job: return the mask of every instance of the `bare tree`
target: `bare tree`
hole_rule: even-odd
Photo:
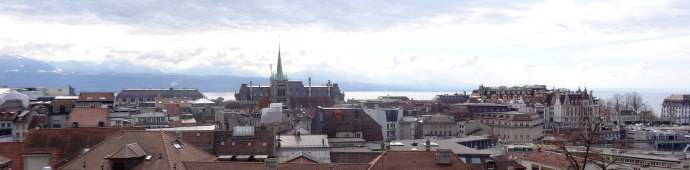
[[[656,119],[656,117],[655,113],[653,109],[649,103],[650,102],[645,102],[645,103],[642,107],[639,114],[641,119],[643,123],[652,121]]]
[[[626,93],[625,96],[625,102],[626,110],[630,110],[636,113],[638,113],[642,110],[639,110],[644,106],[644,102],[643,99],[638,92],[634,92],[630,93]]]
[[[607,103],[609,103],[611,110],[612,111],[616,114],[620,113],[624,106],[624,98],[623,96],[619,94],[615,94],[609,99]]]
[[[606,137],[611,133],[617,133],[613,128],[606,127],[605,120],[603,117],[592,116],[591,118],[586,118],[585,121],[586,126],[580,128],[573,132],[569,133],[571,141],[558,144],[557,148],[557,152],[563,153],[571,168],[577,170],[585,170],[589,165],[603,169],[607,169],[612,166],[619,164],[618,159],[620,157],[627,151],[625,144],[620,145],[616,145],[615,140]],[[597,147],[609,144],[616,148],[614,152],[603,153],[608,151],[606,151]]]

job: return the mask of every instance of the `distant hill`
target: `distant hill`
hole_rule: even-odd
[[[113,73],[79,74],[43,72],[0,72],[0,86],[17,87],[60,87],[73,86],[79,91],[119,91],[125,88],[162,88],[173,87],[196,88],[206,92],[222,92],[237,91],[242,83],[247,83],[251,81],[256,84],[267,85],[269,84],[268,78],[227,76],[202,76],[163,74],[133,73]],[[343,82],[339,85],[343,91],[416,91],[423,90],[402,86],[350,82]]]
[[[60,87],[73,86],[78,91],[119,91],[125,88],[161,88],[174,87],[197,88],[205,92],[222,92],[237,91],[242,83],[253,81],[255,84],[270,85],[267,77],[218,76],[207,76],[176,74],[166,74],[156,69],[136,65],[125,61],[111,60],[101,63],[88,63],[76,61],[46,62],[20,56],[0,55],[0,86],[17,87]],[[436,85],[423,86],[409,85],[387,85],[371,83],[353,82],[341,82],[336,79],[332,79],[334,83],[338,83],[342,91],[453,91],[459,89],[465,89],[472,86],[462,86],[458,87],[451,85],[442,86]],[[313,84],[318,85],[324,84],[327,80],[319,79],[314,79]]]
[[[40,61],[20,56],[4,55],[0,55],[0,71],[3,72],[59,72],[60,70],[47,63]]]

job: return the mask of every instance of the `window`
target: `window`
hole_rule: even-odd
[[[387,137],[395,137],[395,131],[387,131]]]
[[[285,89],[277,89],[277,95],[280,96],[285,96],[286,94],[286,93]]]

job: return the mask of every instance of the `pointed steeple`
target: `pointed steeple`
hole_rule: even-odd
[[[287,76],[284,74],[283,73],[281,57],[280,49],[280,45],[279,43],[278,58],[276,72],[273,78],[275,79],[273,80],[287,80]]]

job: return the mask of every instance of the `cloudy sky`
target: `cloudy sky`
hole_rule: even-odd
[[[647,0],[577,1],[566,0],[504,1],[487,0],[407,1],[403,0],[377,1],[362,0],[340,1],[304,1],[300,0],[280,1],[177,1],[163,0],[121,1],[110,0],[88,1],[57,0],[53,1],[0,1],[0,54],[19,55],[43,60],[58,61],[74,60],[93,62],[116,60],[159,69],[164,72],[203,75],[269,76],[269,64],[275,64],[278,42],[281,42],[285,66],[291,78],[300,79],[310,76],[326,79],[391,84],[475,84],[496,85],[541,84],[571,87],[582,85],[597,88],[687,88],[690,81],[690,1],[678,0]]]

